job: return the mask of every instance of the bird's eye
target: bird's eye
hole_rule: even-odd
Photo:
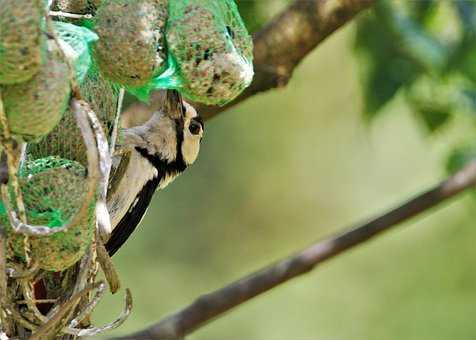
[[[201,128],[201,124],[198,122],[194,120],[193,119],[190,123],[189,128],[190,133],[194,135],[198,135],[200,132]]]

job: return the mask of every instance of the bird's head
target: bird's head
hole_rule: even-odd
[[[178,97],[179,100],[176,106],[165,105],[159,111],[155,112],[152,116],[145,124],[129,128],[123,130],[121,148],[126,150],[129,149],[139,148],[146,151],[150,155],[168,163],[177,162],[183,162],[185,166],[192,165],[198,156],[201,141],[203,137],[204,129],[203,121],[194,108],[189,104]]]

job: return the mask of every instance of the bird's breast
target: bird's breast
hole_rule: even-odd
[[[140,193],[148,182],[158,177],[159,175],[157,169],[151,165],[149,161],[143,157],[136,151],[132,151],[128,165],[117,187],[112,196],[108,200],[107,204],[109,212],[111,216],[112,227],[114,228],[126,214],[130,208],[134,208],[134,203],[138,198]]]

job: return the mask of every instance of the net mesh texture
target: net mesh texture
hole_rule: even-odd
[[[0,16],[0,84],[10,84],[19,83],[31,79],[38,72],[41,62],[41,50],[44,49],[44,42],[41,36],[41,24],[42,10],[37,1],[27,0],[0,0],[1,15]]]
[[[87,180],[85,167],[78,163],[57,157],[47,157],[25,162],[19,172],[19,182],[27,214],[27,222],[32,225],[43,225],[53,228],[62,226],[70,222],[79,212],[84,203],[85,196],[87,191]],[[67,268],[79,260],[90,243],[95,229],[94,208],[94,202],[92,202],[88,213],[83,216],[78,223],[74,223],[70,228],[65,231],[48,236],[29,237],[30,249],[30,255],[39,262],[40,268],[52,271],[60,271]],[[16,258],[25,259],[23,235],[15,233],[9,225],[4,202],[0,207],[0,219],[7,228],[7,253],[10,259]],[[13,201],[12,192],[9,201]]]
[[[26,207],[28,223],[34,225],[46,225],[53,228],[67,224],[78,213],[87,191],[87,160],[86,147],[74,115],[68,107],[70,95],[70,71],[64,57],[72,64],[81,97],[88,102],[98,117],[107,137],[111,135],[117,111],[119,90],[122,86],[138,98],[146,101],[154,89],[176,89],[193,101],[209,104],[224,104],[239,95],[250,83],[253,75],[252,58],[252,40],[245,27],[233,0],[109,0],[97,1],[89,0],[75,1],[59,0],[57,4],[58,9],[78,13],[96,13],[93,19],[67,22],[55,20],[53,27],[63,53],[58,53],[58,47],[52,38],[45,42],[46,52],[43,62],[32,54],[38,46],[38,39],[23,42],[30,45],[27,69],[39,65],[27,81],[2,86],[2,95],[8,122],[13,133],[28,141],[27,160],[19,171],[20,187]],[[94,212],[95,200],[90,200],[87,214],[68,230],[45,237],[31,237],[31,256],[39,260],[42,269],[56,271],[63,270],[77,261],[93,238],[95,219]],[[9,228],[8,255],[11,259],[24,257],[23,236],[15,233]],[[28,26],[33,35],[43,23],[32,14],[26,13],[23,25]],[[10,38],[0,37],[0,56],[4,56],[5,41],[16,39],[14,34]],[[4,204],[0,208],[0,221],[9,226]],[[8,59],[0,58],[0,82],[5,73],[2,68]],[[9,25],[2,14],[1,29]],[[27,9],[15,5],[14,11]],[[9,49],[18,49],[16,45],[11,44]]]

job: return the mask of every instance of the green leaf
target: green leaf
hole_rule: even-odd
[[[467,145],[469,146],[464,146],[456,149],[452,151],[447,160],[446,165],[446,169],[448,173],[452,174],[456,172],[468,164],[476,159],[476,145],[471,146]]]
[[[437,1],[433,0],[421,0],[417,1],[409,1],[407,2],[410,7],[411,5],[411,11],[413,15],[413,18],[420,23],[423,24],[426,19],[432,14],[436,7],[437,3]]]
[[[372,14],[362,18],[358,23],[354,48],[357,55],[361,59],[363,88],[364,94],[364,117],[369,120],[375,117],[384,105],[394,98],[398,91],[403,87],[409,86],[417,77],[421,71],[421,68],[406,57],[401,55],[389,32],[382,23],[380,18]]]
[[[254,32],[258,30],[264,23],[266,21],[258,2],[258,0],[236,0],[237,5],[240,13],[244,21],[247,28],[250,32]]]
[[[476,43],[474,39],[468,40],[463,41],[459,49],[460,50],[456,53],[451,65],[451,70],[459,72],[476,84]]]
[[[376,13],[383,19],[383,23],[391,36],[391,40],[394,44],[399,52],[430,72],[438,72],[444,69],[449,59],[449,50],[439,41],[425,31],[423,26],[391,1],[387,0],[377,2]]]
[[[365,105],[365,112],[364,114],[367,119],[371,119],[375,117],[381,108],[393,98],[401,88],[409,85],[414,81],[418,74],[418,71],[414,65],[405,59],[394,58],[389,60],[386,62],[377,62],[372,65],[372,69],[368,71],[365,81],[364,95]]]
[[[430,133],[432,133],[442,128],[445,124],[449,122],[451,115],[448,110],[435,108],[422,107],[420,108],[416,108],[415,111]]]
[[[476,91],[464,77],[454,74],[444,78],[440,77],[422,76],[407,90],[406,95],[407,100],[417,115],[425,125],[430,132],[434,132],[450,121],[450,118],[455,115],[465,115],[476,119]]]

